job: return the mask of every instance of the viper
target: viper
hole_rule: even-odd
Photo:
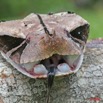
[[[29,77],[34,78],[48,78],[48,88],[50,89],[53,83],[54,78],[55,76],[59,76],[68,75],[72,73],[76,73],[79,69],[82,63],[83,59],[83,55],[85,50],[85,46],[88,38],[89,28],[89,23],[84,19],[80,16],[72,12],[59,12],[61,13],[57,13],[51,14],[53,13],[45,14],[35,14],[33,13],[29,15],[23,19],[3,22],[0,23],[0,51],[3,58],[7,60],[10,64],[20,72]]]

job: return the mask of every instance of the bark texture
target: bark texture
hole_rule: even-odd
[[[60,77],[56,77],[54,83],[52,90],[51,89],[50,103],[103,103],[103,45],[102,43],[94,46],[92,45],[93,46],[88,45],[88,46],[86,49],[84,60],[84,61],[81,68],[80,69],[76,74],[72,74],[68,76]],[[45,79],[32,79],[27,77],[20,73],[14,68],[9,64],[0,56],[0,103],[46,103],[47,91],[46,93],[47,85],[47,80]]]

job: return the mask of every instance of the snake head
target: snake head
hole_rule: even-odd
[[[88,37],[89,29],[89,23],[81,17],[78,15],[74,13],[64,12],[60,12],[62,13],[57,13],[49,15],[45,14],[33,14],[33,13],[29,15],[23,19],[11,21],[1,22],[0,25],[0,43],[1,55],[14,67],[19,71],[25,75],[32,78],[46,78],[50,72],[51,71],[53,71],[49,69],[52,67],[56,69],[52,72],[57,76],[70,75],[68,74],[74,73],[78,71],[82,63],[83,59],[83,55],[85,48],[86,42]]]

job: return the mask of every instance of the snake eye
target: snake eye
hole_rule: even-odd
[[[86,24],[86,25],[81,26],[70,32],[70,33],[72,37],[83,41],[86,42],[88,37],[89,29],[89,25]]]

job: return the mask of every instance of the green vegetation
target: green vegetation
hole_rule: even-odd
[[[92,6],[92,2],[90,7],[87,6],[86,8],[78,8],[75,4],[74,0],[19,0],[21,1],[15,0],[0,0],[0,19],[2,20],[7,19],[5,20],[16,19],[24,17],[32,12],[37,13],[43,13],[54,12],[69,11],[73,11],[80,15],[87,20],[90,24],[90,34],[89,38],[91,39],[96,38],[103,37],[102,29],[103,27],[102,28],[103,22],[103,9],[101,5],[100,7],[101,2],[100,4],[98,3],[99,5],[94,5],[94,2],[93,3],[94,6]]]

